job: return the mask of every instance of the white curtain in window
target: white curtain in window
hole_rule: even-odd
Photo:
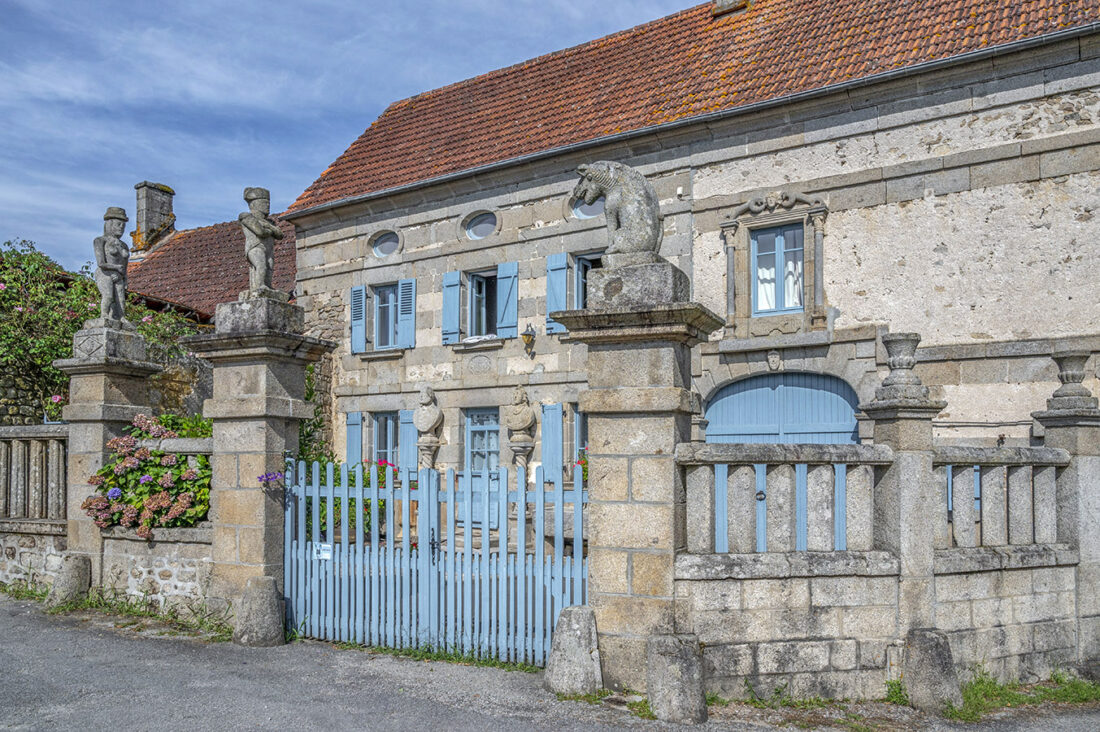
[[[776,305],[775,288],[776,283],[775,262],[775,255],[757,256],[757,311],[765,311],[775,309]]]
[[[788,251],[785,258],[784,289],[784,308],[802,307],[803,281],[803,259],[801,251]]]

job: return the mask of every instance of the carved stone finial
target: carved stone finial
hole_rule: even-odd
[[[928,387],[924,386],[914,370],[916,362],[916,350],[921,338],[918,333],[908,332],[906,333],[888,333],[882,336],[882,342],[887,351],[887,364],[891,371],[883,381],[882,386],[876,389],[875,400],[860,407],[873,419],[891,413],[906,412],[923,415],[937,413],[946,407],[946,402],[931,400]]]
[[[503,409],[502,422],[509,432],[509,442],[515,463],[526,469],[531,454],[534,448],[535,429],[537,421],[535,411],[528,398],[526,391],[522,387],[518,386],[513,390],[512,403]]]
[[[104,234],[93,241],[97,267],[94,278],[101,295],[101,318],[110,321],[125,322],[125,307],[130,251],[126,244],[121,238],[128,220],[124,209],[117,207],[108,207],[104,215]]]
[[[1100,426],[1100,402],[1083,383],[1086,375],[1086,364],[1091,355],[1091,351],[1076,349],[1057,349],[1051,356],[1059,368],[1058,379],[1062,383],[1047,402],[1047,409],[1043,411],[1033,412],[1032,416],[1046,427]]]
[[[579,166],[577,171],[581,178],[571,195],[590,205],[602,196],[605,196],[605,210],[609,239],[609,244],[603,259],[606,268],[659,262],[658,252],[663,234],[657,195],[648,180],[632,168],[614,161],[598,161]]]
[[[418,432],[417,448],[420,467],[430,468],[434,466],[435,457],[441,444],[440,435],[443,422],[443,413],[437,403],[434,391],[431,386],[425,385],[421,387],[418,399],[419,405],[413,414],[413,424]]]
[[[267,189],[255,187],[244,188],[244,200],[248,203],[249,211],[240,214],[239,219],[245,238],[245,251],[249,266],[249,289],[241,293],[239,299],[243,301],[251,298],[264,297],[288,302],[289,296],[272,288],[274,263],[274,239],[283,239],[283,233],[279,226],[270,218],[270,194]]]

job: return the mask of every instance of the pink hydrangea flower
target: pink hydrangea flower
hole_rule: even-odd
[[[51,396],[51,401],[56,404],[61,402],[62,400],[62,396],[56,394]]]
[[[143,317],[141,320],[145,323],[151,322],[153,320],[153,316],[151,314]]]

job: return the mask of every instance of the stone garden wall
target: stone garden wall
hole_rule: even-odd
[[[0,519],[0,583],[26,582],[33,584],[52,584],[61,564],[61,557],[67,548],[64,522],[47,522]]]
[[[213,565],[211,544],[213,531],[209,525],[190,528],[155,529],[153,541],[142,540],[132,530],[116,527],[103,531],[103,565],[102,586],[132,597],[139,597],[154,601],[163,607],[170,606],[197,609],[206,603]]]

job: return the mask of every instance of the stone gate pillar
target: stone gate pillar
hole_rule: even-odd
[[[1045,427],[1045,446],[1067,450],[1071,456],[1071,463],[1059,472],[1057,480],[1057,541],[1079,549],[1079,563],[1076,570],[1078,663],[1092,678],[1100,678],[1100,592],[1096,591],[1100,583],[1100,411],[1097,400],[1083,384],[1090,352],[1077,350],[1056,350],[1052,356],[1058,366],[1061,386],[1047,402],[1047,410],[1036,412],[1031,415]]]
[[[589,603],[595,611],[605,685],[643,690],[646,686],[646,643],[650,636],[674,633],[674,561],[676,552],[686,546],[685,487],[674,460],[675,444],[690,440],[692,407],[690,348],[722,325],[721,319],[702,306],[687,301],[689,290],[687,275],[666,261],[594,269],[588,276],[588,310],[553,313],[552,317],[569,329],[571,338],[588,345],[587,368],[589,389],[580,395],[579,410],[588,416],[589,497],[588,514]]]
[[[147,360],[145,340],[128,321],[101,318],[87,321],[74,337],[72,358],[55,361],[54,366],[70,376],[70,398],[63,410],[63,419],[69,423],[67,462],[67,551],[71,554],[89,556],[92,584],[101,584],[102,540],[100,531],[81,508],[82,502],[96,491],[88,479],[109,461],[110,453],[106,446],[108,440],[122,435],[137,414],[150,411],[147,378],[161,370],[160,366]]]
[[[914,372],[915,354],[921,336],[916,333],[888,333],[881,338],[888,354],[887,363],[891,371],[876,392],[875,399],[859,407],[874,421],[874,443],[893,447],[895,460],[875,483],[873,526],[873,544],[875,549],[889,551],[898,556],[900,565],[898,631],[904,637],[912,628],[934,628],[934,546],[929,529],[929,517],[939,515],[937,509],[942,501],[933,478],[933,418],[946,407],[946,402],[930,400],[928,389]]]
[[[212,598],[233,601],[242,594],[250,578],[271,577],[281,590],[283,581],[283,488],[263,488],[258,476],[285,470],[285,457],[298,451],[298,421],[312,417],[313,407],[305,401],[305,368],[335,346],[331,343],[304,335],[304,310],[274,297],[259,296],[217,306],[215,333],[187,339],[197,355],[213,362],[213,397],[205,402],[203,415],[213,420],[211,518],[214,524]]]

